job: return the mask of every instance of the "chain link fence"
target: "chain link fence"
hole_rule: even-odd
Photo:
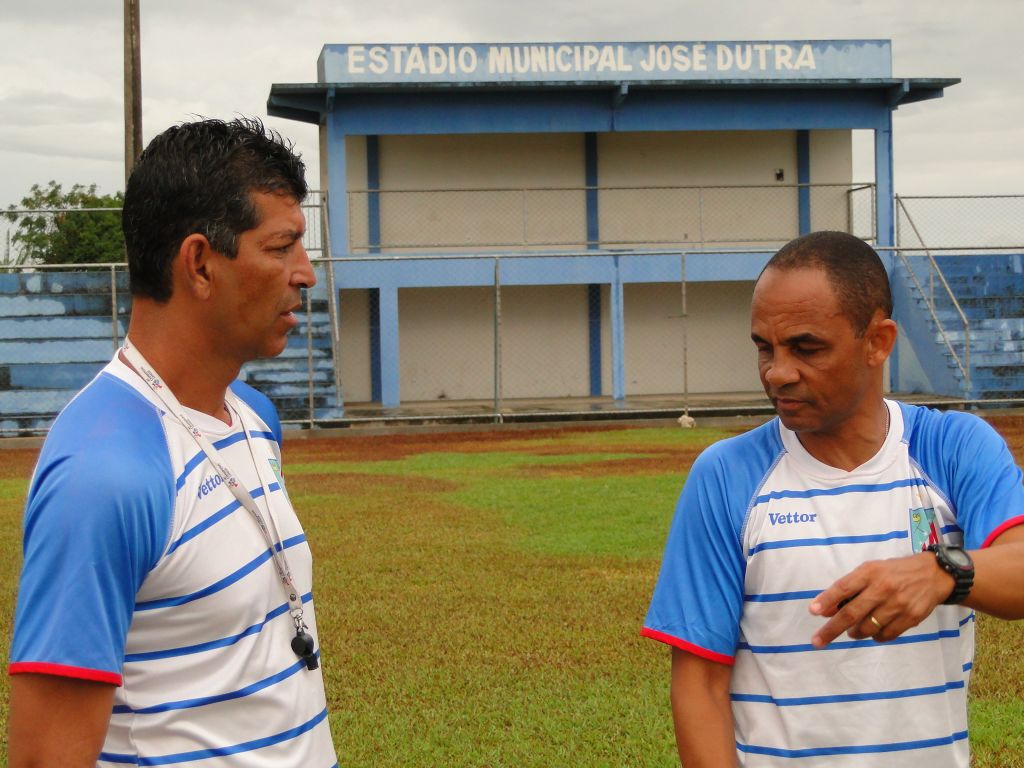
[[[897,244],[905,247],[961,249],[966,252],[993,248],[1024,249],[1024,195],[952,196],[897,196]]]
[[[5,224],[3,260],[0,264],[0,435],[44,433],[60,409],[109,362],[126,334],[131,302],[120,231],[120,209],[75,209],[7,210],[0,219]],[[333,277],[320,262],[316,268],[318,285],[304,294],[305,312],[283,355],[272,361],[256,361],[246,366],[241,375],[276,400],[283,421],[309,426],[315,418],[335,415],[336,377],[333,366],[331,327]],[[320,193],[312,193],[303,206],[307,221],[304,244],[314,259],[325,251],[324,200]],[[75,244],[76,264],[38,263],[41,242],[58,244],[47,253],[49,258],[69,241]],[[98,255],[117,258],[108,264],[89,261]]]
[[[530,190],[501,191],[478,199],[450,193],[408,193],[412,197],[434,194],[434,213],[460,199],[476,206],[519,203],[500,226],[484,229],[455,205],[456,216],[433,230],[408,229],[406,240],[382,230],[378,246],[352,224],[353,254],[331,257],[323,196],[308,200],[305,244],[313,260],[319,283],[305,294],[303,318],[282,357],[248,364],[242,376],[274,400],[285,423],[305,427],[371,423],[494,420],[768,411],[757,376],[754,347],[746,343],[753,278],[777,247],[794,235],[798,188],[757,188],[729,197],[723,188],[604,190],[600,198],[601,234],[616,241],[567,246],[560,228],[583,226],[586,190],[546,190],[533,201]],[[904,316],[895,387],[899,391],[966,402],[1024,402],[1024,249],[1004,240],[998,249],[960,233],[962,247],[940,247],[928,241],[956,225],[949,198],[901,198],[898,208],[899,247],[894,250],[894,284]],[[0,434],[42,433],[63,404],[107,362],[124,336],[131,305],[124,264],[37,265],[6,263],[0,271]],[[813,228],[845,229],[874,242],[874,187],[809,189]],[[972,198],[964,205],[980,220],[1024,211],[1024,198]],[[632,219],[621,210],[671,204],[679,215]],[[743,207],[769,206],[768,200],[782,201],[778,220],[752,213],[737,232]],[[514,234],[533,251],[489,252],[476,241],[511,243]],[[648,241],[680,239],[667,245],[641,245],[629,239],[642,236]],[[976,200],[997,200],[995,215]],[[832,196],[832,205],[814,204],[818,194]],[[575,196],[567,210],[556,194]],[[425,255],[429,248],[446,248],[449,253]]]
[[[874,185],[774,185],[766,186],[628,187],[485,189],[363,190],[348,192],[349,246],[351,253],[424,251],[462,249],[569,249],[599,246],[607,248],[698,247],[706,245],[744,247],[787,241],[798,234],[798,212],[802,194],[809,204],[811,229],[838,229],[874,237]],[[601,233],[588,243],[587,196],[597,212],[588,230]]]
[[[917,347],[934,348],[935,356],[922,358],[905,348],[906,364],[899,377],[907,389],[920,389],[942,381],[947,392],[958,392],[967,402],[1020,404],[1024,396],[1024,238],[1020,225],[1024,222],[1024,196],[896,196],[896,222],[897,245],[893,284],[895,291],[905,290],[908,306],[918,308],[917,323],[906,322],[906,336],[917,339]]]

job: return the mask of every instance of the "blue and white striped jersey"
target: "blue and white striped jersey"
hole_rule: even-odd
[[[905,556],[922,550],[936,528],[946,541],[975,549],[989,545],[1001,532],[1024,521],[1022,477],[1002,439],[984,421],[963,413],[945,413],[888,401],[892,426],[884,444],[871,460],[849,473],[820,463],[805,451],[796,436],[776,419],[748,433],[711,446],[695,462],[677,506],[660,573],[642,634],[725,664],[734,664],[731,691],[739,763],[747,768],[812,765],[816,768],[876,768],[898,764],[904,768],[966,768],[968,762],[966,697],[974,649],[973,612],[960,606],[939,606],[923,623],[887,644],[841,637],[820,651],[810,645],[811,636],[825,620],[807,612],[811,598],[864,561]]]
[[[321,670],[309,671],[289,646],[295,632],[269,550],[254,520],[221,482],[212,465],[177,419],[165,412],[143,381],[116,358],[59,414],[44,445],[30,489],[25,518],[24,561],[19,590],[10,671],[46,673],[115,683],[115,703],[99,765],[227,766],[329,768],[336,765]],[[306,622],[318,640],[311,590],[312,566],[309,545],[286,495],[280,468],[280,424],[269,401],[244,384],[234,384],[243,412],[230,427],[208,415],[188,411],[262,508],[268,500],[296,586],[303,595]]]

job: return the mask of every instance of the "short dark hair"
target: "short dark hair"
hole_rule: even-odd
[[[285,193],[301,203],[308,193],[304,164],[291,143],[275,131],[266,128],[259,119],[242,117],[229,121],[206,119],[174,125],[154,138],[140,156],[127,183],[122,216],[132,294],[165,303],[171,296],[171,264],[183,240],[191,234],[202,233],[215,250],[233,259],[237,254],[237,239],[240,234],[259,225],[258,214],[251,196],[253,192]]]
[[[863,240],[847,233],[836,231],[818,231],[796,238],[785,245],[772,257],[762,272],[772,269],[783,271],[805,268],[819,268],[824,271],[837,297],[841,310],[859,336],[864,333],[876,311],[881,309],[887,319],[892,316],[893,303],[888,275],[878,254]]]

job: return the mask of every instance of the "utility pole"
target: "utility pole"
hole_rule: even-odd
[[[136,160],[142,151],[141,67],[139,0],[124,0],[124,108],[125,130],[125,179],[126,185]]]

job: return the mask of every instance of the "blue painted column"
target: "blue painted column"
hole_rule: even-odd
[[[895,198],[893,170],[892,110],[886,112],[882,125],[874,130],[876,201],[877,245],[881,248],[890,248],[895,245],[895,230],[894,207]],[[895,346],[889,360],[890,388],[894,390],[898,388],[899,376],[898,348]],[[890,250],[880,250],[879,254],[891,278],[893,274],[895,259],[894,253]]]
[[[885,114],[884,125],[874,130],[875,148],[876,208],[877,232],[877,243],[881,248],[894,246],[894,191],[893,168],[892,111]],[[892,255],[888,254],[887,266],[891,267]],[[884,259],[887,254],[882,254]]]
[[[614,268],[614,274],[613,281],[610,287],[610,309],[612,332],[612,372],[613,398],[618,401],[624,400],[625,396],[624,332],[624,296],[620,268],[620,257],[616,254],[613,258]]]
[[[797,165],[798,201],[798,222],[800,235],[808,234],[811,230],[811,191],[809,185],[811,181],[810,166],[810,132],[806,130],[796,130]]]
[[[333,257],[344,257],[350,255],[349,238],[346,142],[346,137],[342,130],[339,119],[333,107],[333,92],[328,97],[328,109],[326,115],[327,146],[331,147],[327,154],[326,162],[328,201],[328,212],[331,231],[331,249]],[[340,278],[339,272],[340,263],[336,261],[334,266],[336,278]]]
[[[380,202],[379,198],[380,174],[379,136],[369,135],[365,137],[366,143],[367,185],[368,194],[367,207],[369,253],[380,253]],[[380,297],[378,288],[368,288],[368,297],[371,391],[371,401],[378,402],[382,400]]]
[[[586,209],[587,249],[598,249],[600,245],[598,205],[598,173],[597,134],[590,132],[584,134],[585,179],[586,193],[585,205]],[[598,396],[602,395],[601,378],[602,359],[601,338],[601,286],[597,284],[590,284],[587,289],[588,307],[588,337],[589,387],[591,396]]]
[[[334,107],[334,92],[332,88],[328,93],[323,129],[326,134],[326,140],[321,146],[332,147],[321,167],[325,169],[327,179],[321,179],[321,187],[327,191],[327,219],[329,227],[329,255],[337,260],[350,254],[348,239],[349,235],[347,193],[346,140]],[[333,270],[335,287],[341,284],[341,262],[336,260],[327,267]],[[338,401],[337,405],[344,413],[343,387],[337,390]],[[338,361],[334,359],[333,364],[336,375],[340,378]],[[337,300],[337,307],[341,307],[340,290],[333,298]],[[337,339],[341,339],[339,326]],[[340,324],[340,316],[335,320]],[[333,350],[334,354],[338,354],[338,350]]]
[[[381,286],[378,290],[380,361],[381,403],[386,408],[398,407],[400,403],[400,392],[398,290],[395,286]]]

